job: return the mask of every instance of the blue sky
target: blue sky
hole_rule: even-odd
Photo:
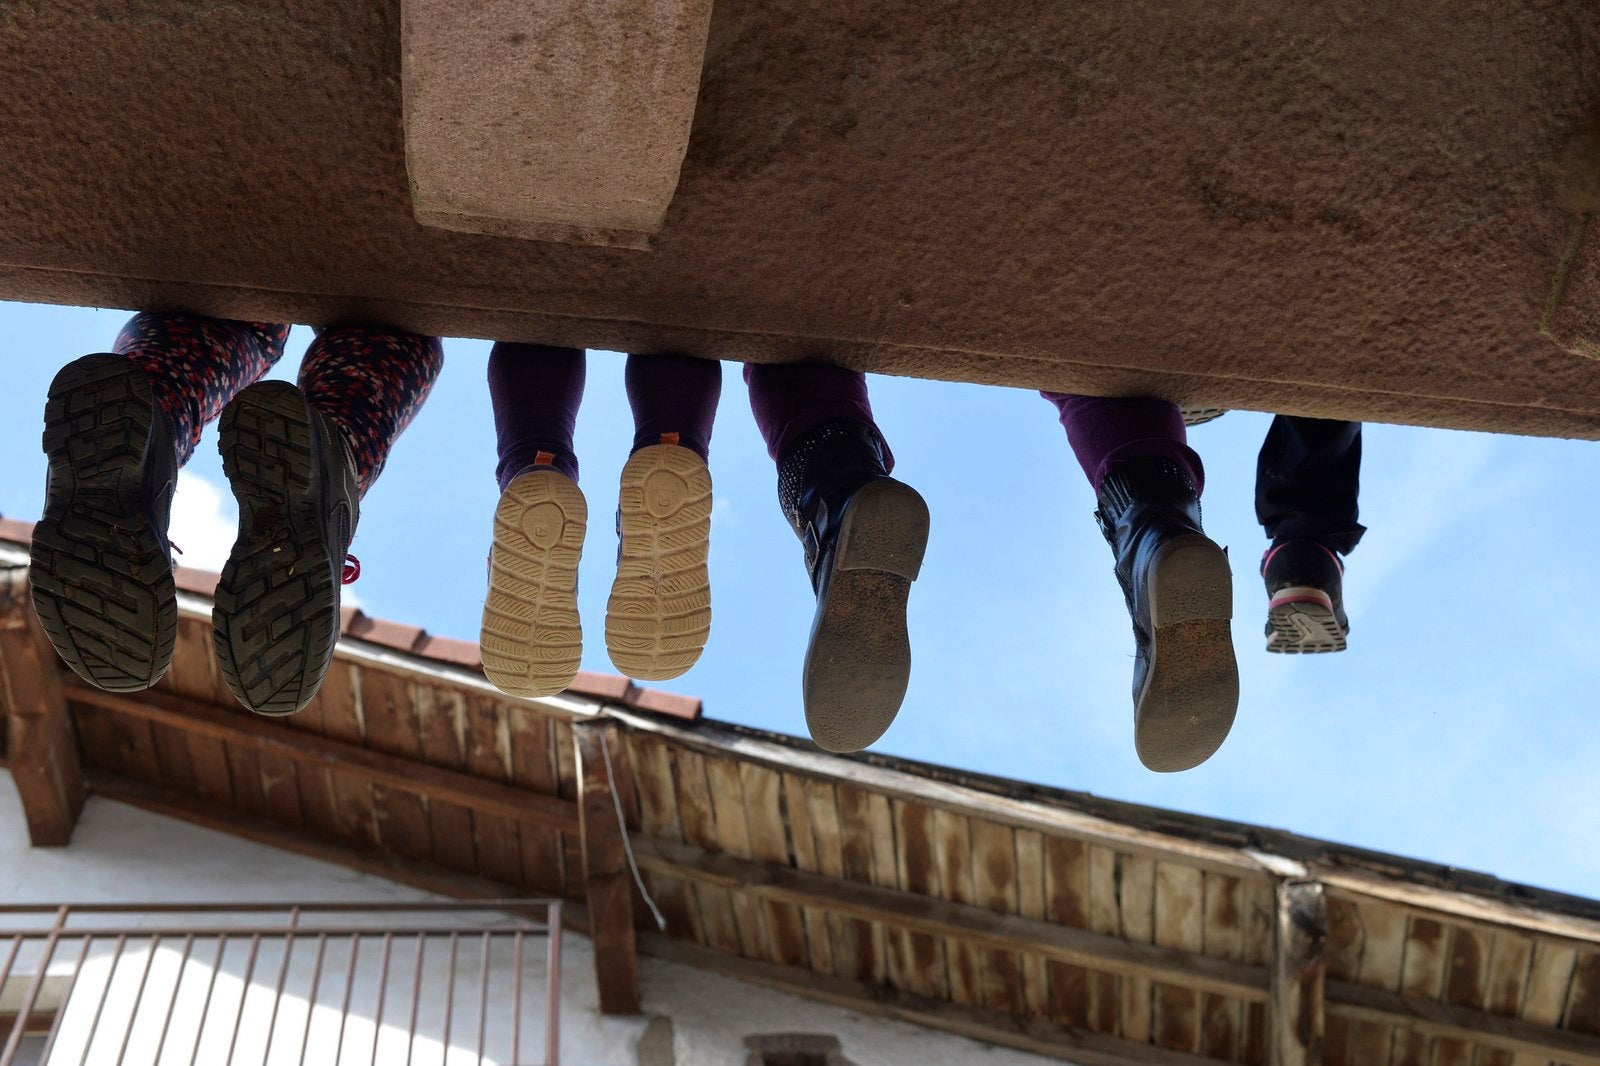
[[[929,552],[909,607],[915,667],[904,709],[876,750],[1123,799],[1267,825],[1478,870],[1583,895],[1600,896],[1600,655],[1600,565],[1596,559],[1600,446],[1588,443],[1379,426],[1368,427],[1361,516],[1371,531],[1349,561],[1345,593],[1353,627],[1350,651],[1336,656],[1270,657],[1261,650],[1265,597],[1255,570],[1265,540],[1253,517],[1254,462],[1268,416],[1236,411],[1190,435],[1207,464],[1206,528],[1235,557],[1235,638],[1243,683],[1238,722],[1222,751],[1199,769],[1172,776],[1145,772],[1131,750],[1131,635],[1107,548],[1090,517],[1095,503],[1048,404],[1029,391],[874,377],[871,396],[904,478],[928,498],[933,520]],[[354,548],[365,569],[353,592],[368,613],[422,625],[434,633],[476,640],[496,486],[494,442],[484,374],[488,343],[450,339],[442,381],[366,501]],[[803,735],[798,671],[814,605],[798,545],[776,506],[774,472],[754,427],[737,365],[729,364],[711,458],[716,495],[712,537],[713,631],[701,664],[666,687],[704,697],[709,716]],[[42,507],[41,413],[49,379],[64,361],[108,347],[127,312],[0,304],[0,341],[7,386],[0,395],[0,514],[33,519]],[[632,431],[618,355],[594,352],[576,441],[592,520],[580,581],[588,669],[610,673],[602,627],[616,553],[609,519]],[[188,564],[218,569],[232,540],[233,502],[222,476],[212,428],[183,476],[173,534]],[[299,327],[275,376],[291,379],[312,331]]]

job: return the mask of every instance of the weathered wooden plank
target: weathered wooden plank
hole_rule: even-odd
[[[1088,928],[1092,931],[1109,935],[1121,935],[1121,923],[1118,881],[1118,855],[1112,849],[1098,845],[1090,845],[1087,850]],[[1114,1034],[1119,1033],[1122,1004],[1122,977],[1112,973],[1092,969],[1089,982],[1090,1006],[1089,1027],[1101,1033]]]
[[[499,702],[484,694],[467,694],[462,705],[464,743],[463,764],[467,772],[485,780],[508,784],[513,781],[509,721]],[[491,879],[510,884],[522,884],[522,864],[519,823],[506,817],[478,810],[473,813],[473,849],[480,874]]]
[[[810,873],[820,872],[820,862],[806,794],[806,779],[794,774],[782,774],[783,797],[796,869]],[[819,906],[802,907],[806,933],[807,963],[814,972],[829,974],[835,972],[827,912]]]
[[[673,747],[670,752],[680,820],[685,842],[707,851],[716,852],[721,850],[703,758],[699,753]],[[726,888],[696,883],[693,889],[706,944],[718,950],[732,954],[740,954],[742,947],[731,895]]]
[[[1154,937],[1157,945],[1195,952],[1203,950],[1204,920],[1203,872],[1197,868],[1177,863],[1157,862],[1155,866],[1155,910]],[[1198,1051],[1200,1040],[1200,995],[1193,989],[1162,983],[1155,986],[1154,1041],[1160,1046],[1191,1052]]]
[[[1208,955],[1239,962],[1243,957],[1243,926],[1239,878],[1216,872],[1210,872],[1203,875],[1203,951]],[[1209,992],[1201,995],[1201,1053],[1209,1057],[1232,1062],[1238,1055],[1238,1033],[1243,1005],[1239,1000]]]
[[[1119,858],[1119,906],[1122,937],[1136,943],[1153,943],[1155,895],[1154,884],[1155,862],[1148,857],[1122,854]],[[1153,1010],[1151,982],[1147,978],[1125,976],[1121,983],[1122,1000],[1121,1019],[1122,1036],[1137,1043],[1150,1042]]]
[[[1057,836],[1048,836],[1043,839],[1046,877],[1046,914],[1050,921],[1074,928],[1086,928],[1088,921],[1088,847],[1080,840]],[[1048,966],[1050,997],[1050,1016],[1055,1022],[1074,1027],[1088,1026],[1091,1012],[1089,971],[1083,966],[1051,960]]]
[[[627,738],[631,764],[634,768],[640,811],[640,823],[643,833],[676,842],[683,838],[670,758],[664,742],[656,737],[630,733]],[[691,886],[681,878],[663,874],[647,874],[647,884],[672,936],[704,941]]]
[[[1271,1032],[1270,1060],[1274,1066],[1321,1066],[1324,1060],[1326,964],[1325,953],[1328,934],[1328,922],[1323,885],[1313,881],[1286,880],[1277,887],[1276,936],[1269,1013]]]
[[[576,807],[563,801],[448,770],[310,734],[301,734],[265,719],[179,701],[165,694],[147,693],[138,700],[86,689],[72,689],[77,699],[88,705],[100,706],[121,716],[145,720],[240,746],[277,752],[304,764],[326,767],[342,775],[475,808],[482,808],[519,820],[535,821],[562,827],[576,828]]]
[[[1264,970],[1191,952],[1137,943],[1052,922],[1038,922],[972,905],[959,904],[937,897],[769,866],[641,836],[634,845],[642,869],[666,871],[705,884],[746,891],[759,898],[827,908],[836,915],[887,924],[939,940],[958,939],[978,947],[1007,951],[1035,951],[1051,959],[1126,973],[1264,1003],[1267,992],[1267,976]]]
[[[838,811],[842,874],[845,878],[868,884],[876,883],[875,844],[885,843],[875,840],[874,811],[869,794],[852,786],[841,784],[834,790]],[[855,959],[851,973],[841,975],[875,983],[885,983],[889,974],[887,935],[883,925],[852,921],[846,941],[854,945]]]
[[[372,750],[407,760],[420,761],[421,749],[414,704],[416,683],[386,670],[364,668],[356,695],[365,729],[365,744]],[[385,784],[372,784],[372,796],[383,844],[398,854],[416,860],[432,858],[433,844],[427,801],[423,797]]]
[[[783,866],[793,865],[782,805],[782,777],[776,772],[750,763],[739,766],[751,856],[757,861]],[[761,904],[768,934],[771,960],[780,964],[800,966],[808,964],[805,924],[800,909],[792,905],[767,901]]]
[[[558,793],[550,719],[524,707],[510,705],[507,709],[507,741],[511,754],[512,780],[518,786],[546,796],[557,797]],[[539,891],[560,895],[567,894],[567,886],[578,882],[581,866],[569,864],[564,838],[571,834],[552,832],[540,826],[521,825],[519,829],[519,848],[522,864],[522,883]]]
[[[261,779],[261,769],[257,750],[246,745],[224,742],[223,748],[234,790],[234,806],[247,815],[257,815],[263,813],[266,807],[265,797]]]
[[[336,660],[337,670],[332,670],[319,691],[305,710],[289,719],[290,725],[298,725],[301,718],[314,708],[315,721],[326,737],[355,746],[366,746],[366,727],[360,690],[363,683],[363,669],[351,663],[338,664]],[[327,774],[329,797],[337,833],[370,846],[381,846],[383,839],[379,810],[374,797],[374,786],[368,781],[331,769]]]
[[[427,684],[417,684],[412,689],[412,700],[422,760],[432,766],[465,773],[467,768],[466,712],[464,695]],[[427,808],[434,861],[448,869],[477,874],[480,868],[475,846],[477,832],[473,812],[469,807],[435,796],[428,799]]]
[[[1046,918],[1045,866],[1043,836],[1035,830],[1015,830],[1017,897],[1017,912],[1028,919],[1042,920]],[[1035,952],[1021,955],[1024,994],[1027,1014],[1031,1017],[1045,1017],[1049,1008],[1049,980],[1046,960]],[[982,822],[987,826],[996,823]]]
[[[25,570],[14,568],[0,576],[0,707],[5,712],[0,727],[6,729],[5,747],[9,766],[22,806],[32,845],[42,847],[66,846],[70,841],[86,795],[82,758],[63,686],[60,665],[33,610]]]
[[[576,724],[572,729],[574,741],[574,771],[577,784],[585,889],[601,1013],[609,1015],[639,1014],[640,1005],[632,896],[633,886],[625,848],[625,826],[618,820],[612,766],[607,764],[606,751],[620,735],[614,722],[601,721]]]
[[[939,896],[939,891],[932,809],[924,805],[897,800],[891,803],[896,825],[896,855],[899,886],[902,890],[926,896]],[[911,933],[909,939],[909,965],[898,976],[913,993],[947,999],[951,991],[943,940],[925,933]]]
[[[1493,936],[1472,926],[1455,926],[1451,929],[1450,946],[1447,958],[1443,997],[1446,1002],[1475,1009],[1483,1009]],[[1433,1066],[1473,1066],[1475,1047],[1466,1041],[1439,1037],[1434,1043]]]
[[[1017,865],[1017,833],[1009,826],[979,819],[970,822],[971,849],[970,860],[974,885],[974,903],[1000,914],[1018,914],[1020,905]],[[1024,958],[1013,952],[991,950],[980,952],[982,983],[981,1005],[1008,1014],[1020,1014],[1028,1011],[1025,991]],[[1036,893],[1043,888],[1036,884]]]
[[[1533,940],[1529,937],[1507,932],[1494,935],[1485,989],[1484,1007],[1488,1010],[1509,1017],[1519,1016],[1533,951]],[[1474,1057],[1474,1066],[1516,1066],[1517,1056],[1507,1051],[1479,1046]]]
[[[1387,1021],[1396,1016],[1404,1018],[1405,1029],[1432,1040],[1446,1039],[1463,1041],[1531,1057],[1536,1063],[1553,1061],[1574,1066],[1600,1066],[1600,1037],[1531,1023],[1422,997],[1392,993],[1339,982],[1328,984],[1329,1009],[1341,1017]]]
[[[972,874],[970,823],[964,815],[936,808],[933,813],[933,857],[937,872],[934,882],[941,898],[964,904],[973,904],[975,896]],[[981,959],[975,948],[958,938],[948,938],[945,942],[950,998],[959,1005],[982,1005],[984,976]]]
[[[717,840],[723,853],[746,859],[752,858],[747,814],[741,774],[737,762],[723,758],[706,758],[705,766]],[[734,891],[731,896],[741,952],[748,958],[769,959],[771,955],[763,908],[758,900],[743,892]]]
[[[1448,928],[1440,921],[1415,915],[1409,918],[1401,969],[1401,992],[1436,1000],[1442,993],[1448,948]],[[1394,1066],[1431,1066],[1432,1041],[1426,1033],[1413,1029],[1398,1029],[1395,1034],[1391,1061]]]
[[[844,863],[844,827],[839,810],[836,788],[834,783],[806,777],[804,800],[812,830],[819,871],[829,877],[846,878]],[[863,972],[870,973],[873,966],[871,928],[868,923],[830,913],[828,917],[829,945],[828,953],[832,960],[835,974],[858,980]]]
[[[1249,964],[1267,967],[1272,966],[1276,935],[1276,897],[1274,884],[1254,878],[1240,878],[1240,895],[1243,921],[1242,940],[1243,961]],[[1269,1030],[1268,1009],[1264,1003],[1246,1003],[1243,1013],[1239,1047],[1239,1061],[1247,1066],[1264,1066],[1269,1056]]]
[[[551,746],[555,756],[556,778],[556,794],[562,798],[575,799],[577,787],[575,765],[573,759],[573,741],[570,722],[558,719],[550,719]],[[581,869],[581,852],[579,840],[575,834],[565,832],[557,839],[561,848],[563,868],[569,873],[564,892],[570,898],[580,898],[581,888],[570,872]]]
[[[1353,901],[1353,918],[1359,929],[1360,951],[1356,982],[1371,987],[1397,992],[1401,985],[1408,919],[1405,912],[1376,901],[1357,899]],[[1390,1060],[1394,1043],[1395,1027],[1391,1024],[1362,1020],[1350,1020],[1348,1033],[1349,1060],[1353,1066],[1385,1066]]]
[[[1574,1032],[1590,1035],[1600,1035],[1600,951],[1581,951],[1578,955],[1574,968],[1570,993],[1563,1023],[1564,1027]]]
[[[1043,1019],[1022,1019],[975,1007],[966,1007],[898,990],[890,990],[816,972],[724,956],[662,937],[644,937],[640,944],[648,953],[698,968],[864,1013],[893,1018],[921,1027],[951,1032],[988,1045],[1012,1048],[1082,1066],[1214,1066],[1199,1058],[1088,1031],[1069,1029]]]

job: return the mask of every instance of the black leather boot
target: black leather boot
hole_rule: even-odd
[[[806,563],[818,601],[803,671],[803,695],[808,726],[817,745],[834,752],[857,751],[878,740],[895,718],[908,686],[911,658],[905,613],[911,584],[919,574],[929,532],[928,506],[914,489],[888,476],[884,444],[873,426],[844,419],[819,425],[779,462],[779,502],[805,548]]]
[[[1316,540],[1300,539],[1277,543],[1263,556],[1262,575],[1270,603],[1266,631],[1268,652],[1296,654],[1340,652],[1347,648],[1349,624],[1342,602],[1342,564],[1335,552]]]
[[[1178,463],[1160,457],[1138,457],[1115,465],[1100,484],[1097,520],[1116,557],[1116,574],[1126,596],[1137,646],[1133,686],[1136,751],[1147,768],[1167,773],[1199,765],[1220,747],[1233,724],[1240,687],[1230,633],[1232,598],[1231,573],[1226,552],[1203,534],[1198,494],[1187,472]]]
[[[49,460],[45,507],[30,544],[30,580],[35,610],[53,646],[75,673],[100,689],[115,692],[140,691],[156,684],[169,666],[175,644],[178,621],[168,528],[178,466],[171,426],[154,398],[148,377],[127,355],[97,354],[77,359],[59,371],[48,391],[43,444]]]
[[[314,697],[329,667],[340,630],[340,593],[347,554],[359,517],[359,485],[354,460],[339,430],[309,403],[302,391],[286,382],[267,381],[245,388],[223,412],[219,431],[224,470],[239,505],[241,530],[215,592],[214,635],[219,667],[236,698],[248,709],[264,715],[288,715],[301,709]]]

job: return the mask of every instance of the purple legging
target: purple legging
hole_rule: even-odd
[[[578,481],[579,467],[573,443],[576,418],[583,396],[587,371],[583,350],[499,341],[490,352],[488,378],[497,434],[498,457],[496,476],[502,491],[518,473],[534,465],[548,465]],[[624,379],[635,422],[634,450],[676,436],[676,442],[707,458],[721,385],[721,365],[715,361],[668,355],[628,356]]]
[[[1187,446],[1185,425],[1179,407],[1166,401],[1146,398],[1107,398],[1046,392],[1040,393],[1055,406],[1075,456],[1096,492],[1109,469],[1117,463],[1137,456],[1162,456],[1177,462],[1188,471],[1198,492],[1204,489],[1204,471],[1200,456]]]
[[[792,364],[746,364],[743,371],[755,420],[767,446],[770,458],[780,463],[794,445],[820,424],[843,419],[864,423],[877,429],[869,401],[865,376],[861,373],[822,363],[796,363]],[[885,441],[884,450],[886,469],[892,471],[894,460]]]

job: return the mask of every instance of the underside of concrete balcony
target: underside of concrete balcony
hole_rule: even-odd
[[[1203,405],[1600,439],[1600,8],[1588,0],[1186,4],[985,4],[908,0],[849,6],[809,0],[640,0],[460,5],[431,0],[289,0],[271,5],[140,0],[55,0],[0,8],[0,298],[313,322],[366,318],[433,333],[756,360],[817,358],[888,373],[1094,393],[1151,393]]]

